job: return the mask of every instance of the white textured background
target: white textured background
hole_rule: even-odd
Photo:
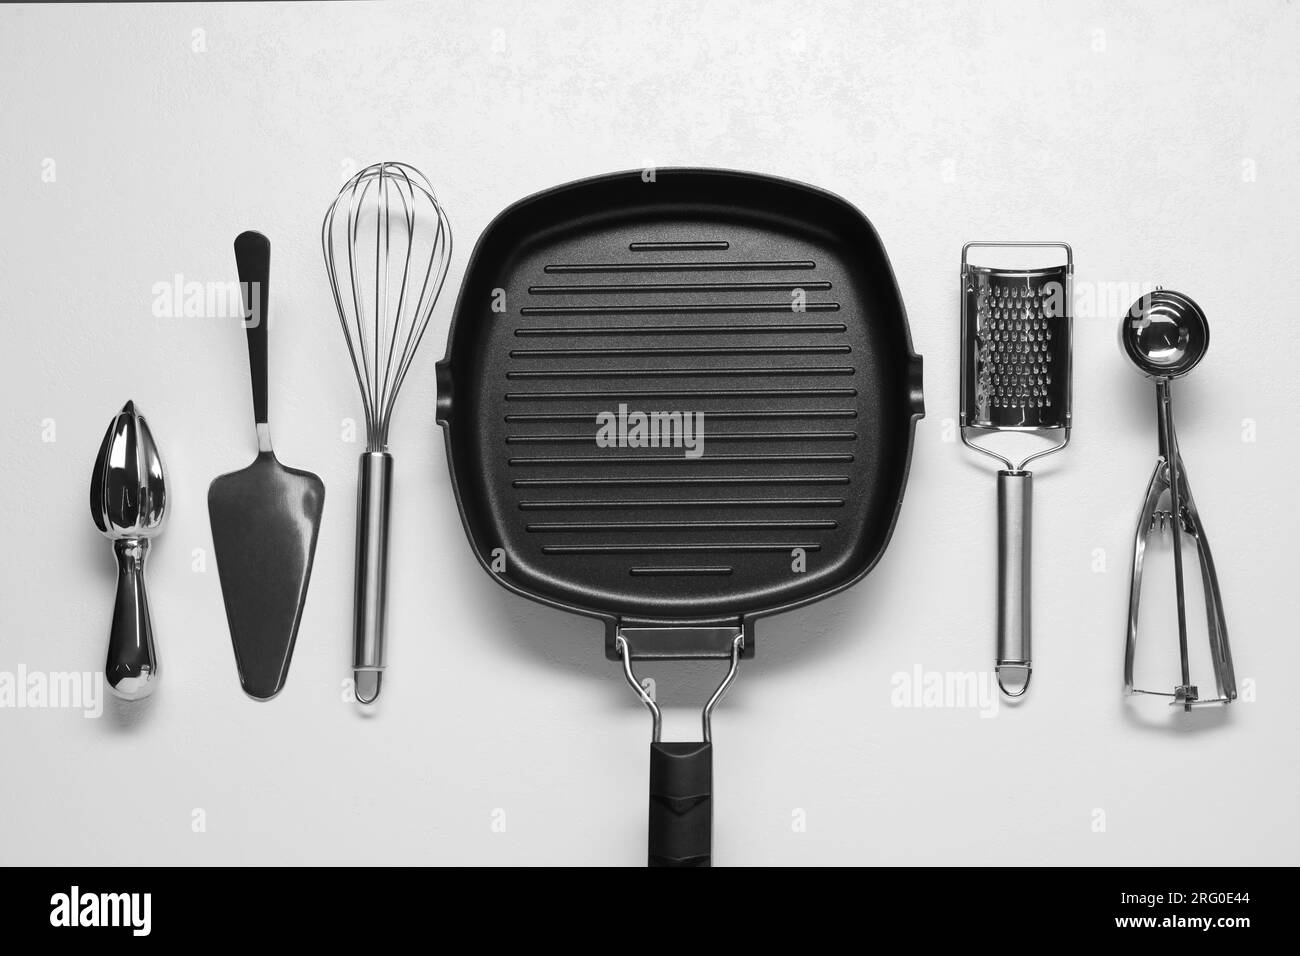
[[[472,561],[454,507],[434,412],[433,371],[469,248],[494,213],[525,194],[582,176],[651,164],[732,166],[805,180],[844,195],[871,219],[888,248],[926,367],[926,404],[901,523],[882,565],[849,593],[760,625],[758,651],[716,716],[716,861],[723,863],[1300,863],[1296,456],[1300,5],[1277,2],[911,4],[801,3],[498,3],[0,7],[0,312],[4,321],[0,671],[101,669],[113,596],[114,564],[86,509],[91,464],[110,415],[130,396],[148,415],[168,465],[171,513],[150,562],[154,622],[165,670],[156,698],[88,720],[69,710],[0,709],[0,863],[641,863],[644,857],[648,717],[602,654],[598,625],[510,597]],[[1118,354],[1114,328],[1129,296],[1076,319],[1076,442],[1039,469],[1035,541],[1037,674],[1027,703],[986,720],[974,709],[901,709],[890,702],[895,672],[987,670],[993,645],[994,477],[955,438],[959,246],[970,238],[1065,238],[1075,245],[1078,284],[1159,282],[1191,294],[1207,311],[1213,332],[1210,356],[1174,393],[1184,456],[1216,552],[1239,676],[1256,700],[1191,719],[1121,700],[1120,677],[1131,528],[1156,449],[1152,391]],[[318,223],[346,172],[377,159],[405,159],[429,174],[452,217],[458,243],[447,290],[399,406],[389,674],[382,710],[367,720],[342,699],[349,658],[355,458],[339,427],[360,408],[319,258]],[[232,237],[251,226],[272,238],[272,422],[283,461],[320,472],[329,488],[314,575],[288,688],[272,704],[253,704],[239,691],[215,567],[192,571],[193,550],[211,548],[204,495],[211,477],[246,464],[254,453],[244,335],[227,323],[153,317],[154,282],[234,280]],[[659,671],[661,694],[684,705],[703,698],[713,677]],[[675,737],[695,726],[684,708],[668,722]],[[206,811],[207,832],[191,832],[193,809]]]

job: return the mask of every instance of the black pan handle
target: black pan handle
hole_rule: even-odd
[[[712,796],[712,746],[710,742],[653,742],[650,751],[649,845],[648,865],[652,867],[711,867]]]
[[[269,293],[269,272],[270,246],[268,238],[255,231],[245,231],[235,239],[234,248],[242,291],[255,416],[256,424],[266,424],[268,420],[268,348],[267,325]]]

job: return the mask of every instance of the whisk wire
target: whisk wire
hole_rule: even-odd
[[[387,447],[389,425],[398,393],[410,368],[446,278],[452,247],[450,225],[426,178],[416,170],[402,163],[386,162],[366,167],[347,181],[322,224],[322,244],[326,267],[364,407],[368,450],[379,451]],[[347,274],[351,294],[343,293],[338,268],[343,257],[338,245],[347,245]],[[347,208],[343,232],[339,231],[340,210]]]
[[[332,293],[359,388],[362,394],[368,437],[372,431],[369,403],[364,401],[368,392],[367,385],[362,376],[362,371],[367,365],[363,354],[359,361],[353,337],[348,328],[347,310],[343,301],[337,277],[336,253],[332,239],[333,224],[338,206],[337,200],[328,211],[322,225],[322,249]],[[351,266],[352,252],[352,243],[348,242],[349,269],[351,274],[355,278],[355,269]],[[351,233],[351,214],[349,213],[349,236]],[[357,306],[354,287],[354,315]],[[364,345],[363,337],[357,336],[358,340]]]
[[[368,441],[374,432],[373,413],[373,387],[370,374],[370,359],[367,353],[367,338],[364,332],[365,314],[364,303],[361,296],[362,287],[357,268],[357,238],[361,224],[356,210],[371,185],[367,179],[361,186],[360,194],[355,193],[350,197],[348,222],[351,239],[348,246],[349,271],[353,296],[357,343],[361,356],[360,372],[364,375],[363,402],[366,418]]]
[[[402,206],[402,213],[408,236],[413,236],[415,227],[414,192],[408,176],[400,167],[397,171],[401,179],[394,185]],[[396,312],[397,320],[394,324],[395,330],[414,326],[414,322],[403,323],[404,310],[407,306],[407,290],[413,253],[415,243],[407,241],[402,264],[402,280],[400,284]],[[389,347],[386,358],[381,395],[390,395],[389,386],[393,371],[393,360],[397,347],[397,334],[387,337]],[[391,204],[384,203],[386,226],[391,215]],[[390,412],[386,411],[380,417],[387,418]],[[391,270],[391,254],[387,264]],[[417,302],[416,316],[418,321],[419,310]],[[386,429],[382,439],[387,442]],[[384,299],[387,305],[387,289]]]
[[[416,308],[417,313],[424,316],[423,321],[412,323],[408,328],[407,335],[394,384],[383,412],[384,426],[384,441],[387,442],[387,423],[390,419],[397,394],[407,374],[428,326],[428,319],[444,284],[451,255],[451,236],[449,224],[439,205],[437,230],[434,237],[433,252],[426,270]]]

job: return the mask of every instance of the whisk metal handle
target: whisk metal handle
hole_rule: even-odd
[[[251,376],[255,422],[260,425],[268,424],[268,346],[267,325],[269,294],[269,272],[270,244],[266,236],[254,231],[245,231],[236,238],[234,247],[243,298],[244,317]]]
[[[1027,690],[1032,670],[1031,637],[1031,548],[1032,513],[1032,473],[1024,470],[999,470],[998,475],[998,626],[996,672],[999,685],[1009,697],[1019,697]]]
[[[360,458],[359,467],[354,606],[354,652],[353,661],[356,698],[363,704],[373,703],[379,695],[382,672],[386,665],[385,632],[387,572],[392,456],[386,452],[366,452]]]

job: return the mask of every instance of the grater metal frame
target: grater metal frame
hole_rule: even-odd
[[[1009,472],[1021,472],[1033,461],[1063,449],[1068,445],[1071,435],[1073,387],[1073,257],[1071,245],[1058,241],[972,241],[964,244],[962,250],[961,277],[962,298],[960,340],[960,386],[959,429],[963,444],[1002,463]],[[970,250],[979,248],[1057,248],[1065,253],[1064,328],[1064,350],[1066,411],[1063,424],[1056,426],[991,426],[978,424],[969,405],[973,392],[970,380],[971,371],[964,344],[970,331],[970,323],[977,319],[970,314],[969,279],[973,273],[994,273],[1005,276],[1028,277],[1053,274],[1061,271],[1061,266],[1035,269],[1000,269],[984,266],[972,266],[969,261]],[[1007,432],[1033,434],[1059,432],[1060,441],[1017,461],[980,443],[976,439],[985,434]]]

